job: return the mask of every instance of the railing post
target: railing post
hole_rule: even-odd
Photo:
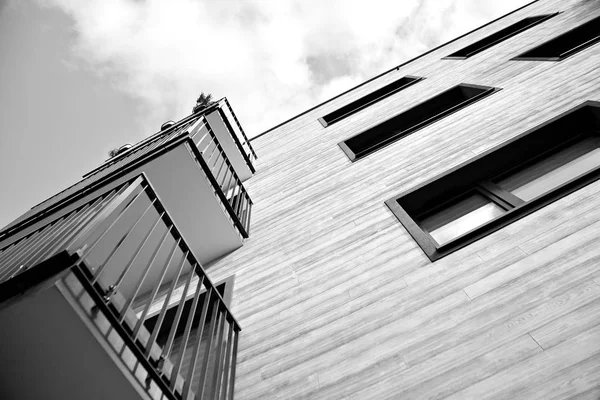
[[[237,352],[238,348],[239,330],[234,328],[234,341],[233,346],[232,363],[230,377],[230,382],[228,388],[229,400],[234,400],[235,378],[236,372]]]
[[[203,279],[201,277],[198,282],[186,323],[182,340],[180,346],[180,353],[177,361],[174,367],[172,374],[174,378],[171,381],[171,389],[174,390],[176,382],[176,378],[180,371],[182,366],[189,337],[191,332],[192,326],[193,321],[195,313],[202,290],[202,283]],[[183,295],[182,297],[181,304],[185,303],[185,299]],[[189,386],[187,381],[184,385],[184,387]],[[188,399],[185,396],[184,399]]]
[[[234,324],[229,322],[228,336],[227,341],[227,348],[225,356],[225,363],[224,368],[222,372],[219,376],[220,378],[217,383],[217,387],[216,398],[221,399],[227,399],[227,391],[229,380],[230,366],[230,362],[233,344],[232,341],[233,340]],[[221,382],[221,376],[223,385],[222,391],[220,390]]]
[[[196,333],[195,345],[193,351],[184,388],[182,398],[187,399],[190,393],[192,386],[197,364],[199,352],[201,345],[204,327],[205,327],[206,316],[212,300],[212,288],[209,287],[206,293],[202,310]]]

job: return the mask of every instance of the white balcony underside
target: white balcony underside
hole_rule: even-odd
[[[250,178],[253,174],[235,142],[233,136],[234,132],[229,132],[225,124],[221,118],[218,111],[215,111],[206,116],[211,128],[217,137],[219,142],[240,179],[243,182]],[[231,118],[229,122],[233,126],[236,122]]]
[[[159,157],[143,167],[143,171],[147,174],[149,180],[159,196],[162,203],[200,262],[204,264],[228,253],[242,246],[242,240],[236,228],[227,213],[223,209],[212,187],[203,174],[200,166],[192,157],[183,144]]]
[[[0,340],[4,345],[0,347],[0,363],[2,370],[0,377],[0,399],[7,400],[37,399],[62,400],[147,399],[151,398],[142,385],[111,348],[109,342],[95,330],[84,322],[86,316],[81,317],[56,285],[39,294],[27,297],[5,309],[0,310],[0,318],[2,325],[0,332]]]

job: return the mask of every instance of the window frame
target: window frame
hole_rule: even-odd
[[[354,100],[347,104],[332,111],[318,119],[319,123],[325,128],[351,116],[352,115],[361,111],[392,95],[409,87],[425,79],[425,77],[407,75],[399,78],[359,98]],[[411,80],[402,85],[391,89],[388,88],[395,86],[401,79],[408,79]],[[338,113],[346,108],[349,110],[337,117],[329,118],[332,114]],[[362,103],[363,100],[375,94],[379,94],[378,96]]]
[[[538,45],[530,48],[511,59],[511,61],[547,61],[560,62],[588,48],[600,43],[600,34],[594,38],[576,46],[562,53],[557,57],[532,57],[524,56],[526,54],[536,50],[543,46],[545,46],[553,41],[557,40],[588,24],[592,24],[595,20],[597,24],[600,24],[600,16],[591,19],[572,28],[567,31],[549,39]]]
[[[393,197],[384,202],[398,220],[403,225],[432,262],[437,260],[474,242],[592,183],[600,178],[600,165],[582,175],[572,179],[528,201],[524,201],[511,193],[488,184],[547,157],[549,153],[555,153],[577,142],[579,138],[583,138],[595,135],[600,136],[600,101],[586,101],[578,105],[455,167],[448,171],[429,180],[418,186]],[[443,244],[439,245],[427,231],[420,227],[418,221],[424,216],[440,210],[460,196],[471,190],[475,190],[502,207],[498,200],[508,203],[512,203],[512,207],[503,214]],[[577,112],[583,113],[585,107],[591,107],[590,124],[595,124],[583,133],[569,138],[568,133],[557,134],[556,137],[568,137],[564,141],[552,144],[531,158],[525,159],[521,158],[513,168],[503,168],[496,165],[488,165],[489,173],[482,171],[480,175],[489,175],[484,179],[473,179],[473,182],[463,183],[455,177],[467,176],[475,169],[481,170],[483,166],[496,159],[500,159],[517,146],[516,142],[520,141],[521,145],[541,140],[551,124],[555,123],[559,124],[562,119]],[[434,193],[435,185],[450,187],[456,185],[457,189],[444,203],[418,213],[410,213],[398,202],[421,191]],[[437,193],[422,200],[431,203],[444,194]],[[523,153],[534,153],[535,149],[525,149]],[[499,167],[500,171],[493,172]]]
[[[399,140],[446,117],[463,109],[470,105],[479,101],[503,89],[491,86],[487,86],[464,83],[459,83],[426,99],[419,103],[372,126],[358,133],[339,142],[338,145],[348,158],[352,162],[362,159],[375,152],[394,143]],[[394,119],[399,118],[404,114],[415,110],[427,103],[461,86],[471,89],[479,89],[483,91],[449,108],[420,121],[401,131],[399,131],[388,138],[380,141],[361,151],[355,152],[345,143],[357,137],[368,133],[368,132],[376,130],[387,123],[391,123]]]
[[[444,60],[463,60],[469,58],[487,50],[492,47],[519,34],[544,22],[561,13],[556,11],[555,13],[529,16],[525,17],[518,21],[508,26],[482,38],[477,41],[467,45],[449,55],[441,58]],[[470,52],[463,56],[454,54],[463,52],[469,47],[480,43],[504,30],[509,28],[523,21],[528,18],[533,18],[537,17],[541,18],[517,30],[499,38]]]

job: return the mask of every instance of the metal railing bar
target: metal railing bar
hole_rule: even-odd
[[[151,209],[155,201],[154,199],[147,207],[143,213],[141,213],[134,223],[125,233],[120,239],[115,246],[111,251],[107,258],[97,270],[94,274],[92,279],[92,283],[96,283],[107,264],[110,262],[123,243],[129,236],[149,210]],[[96,241],[93,246],[92,246],[86,251],[85,256],[87,256],[99,241]],[[120,217],[123,214],[120,214],[106,231],[103,232],[102,236],[107,232]]]
[[[209,158],[208,158],[206,162],[208,166],[209,164],[210,166],[210,161],[215,153],[215,152],[217,149],[217,147],[215,146],[212,151]],[[219,154],[218,152],[217,154]]]
[[[196,333],[196,341],[190,361],[187,377],[185,381],[182,398],[187,399],[190,393],[196,368],[199,351],[201,346],[202,336],[205,325],[206,317],[209,306],[212,300],[212,295],[213,289],[209,286],[206,292],[205,299],[202,310]],[[214,314],[215,307],[213,307],[212,314]]]
[[[247,223],[248,219],[249,203],[248,198],[249,197],[245,196],[244,207],[243,213],[242,215],[243,221],[242,223],[247,230],[248,225]]]
[[[243,221],[242,210],[243,204],[245,203],[246,199],[246,193],[242,191],[241,187],[238,195],[239,199],[236,211],[236,214],[240,220],[241,221]]]
[[[24,241],[23,246],[10,260],[6,262],[11,264],[18,263],[14,267],[24,268],[22,267],[29,268],[26,264],[27,256],[27,252],[32,248],[37,248],[34,254],[37,254],[40,250],[40,246],[44,246],[50,240],[56,231],[60,230],[65,219],[73,215],[67,215],[60,218],[49,225],[48,229],[45,229],[38,234],[32,241]],[[30,253],[29,258],[32,256]],[[15,275],[13,274],[11,278]]]
[[[215,392],[217,389],[217,384],[219,373],[221,372],[220,368],[221,360],[221,352],[223,349],[223,335],[225,331],[225,323],[227,319],[227,311],[223,311],[217,332],[217,345],[214,364],[214,368],[211,369],[211,373],[213,377],[213,384],[212,386],[213,392],[209,394],[214,398],[215,396]]]
[[[225,102],[240,131],[242,134],[244,141],[241,145],[247,144],[247,145],[255,159],[257,159],[258,158],[252,146],[241,125],[228,100],[229,99],[225,98]]]
[[[223,371],[223,383],[222,394],[223,395],[219,396],[219,392],[217,392],[217,399],[227,399],[227,390],[228,388],[227,384],[229,380],[229,373],[232,345],[234,328],[233,330],[233,325],[231,322],[229,325],[227,343],[227,348],[225,356],[225,365]],[[218,381],[217,388],[219,388],[221,382]]]
[[[205,125],[205,122],[202,122],[202,124],[197,124],[192,130],[192,132],[189,132],[189,136],[193,139],[198,133]],[[193,122],[195,122],[201,120],[201,118],[197,118],[197,120]]]
[[[23,245],[19,251],[19,252],[14,254],[14,256],[7,260],[6,259],[6,263],[14,263],[20,259],[20,261],[25,261],[21,258],[26,257],[26,253],[32,248],[38,248],[39,252],[39,246],[43,246],[50,239],[54,233],[60,229],[65,219],[72,217],[72,214],[68,214],[62,216],[51,223],[47,225],[48,229],[42,229],[34,232],[30,235],[27,236],[27,238],[34,237],[31,241],[26,240],[22,241]]]
[[[1,272],[0,270],[0,282],[4,281],[4,280],[12,278],[13,277],[15,268],[19,268],[20,269],[24,267],[23,265],[15,264],[17,265],[10,264],[5,267]]]
[[[227,115],[226,108],[220,107],[218,110],[219,117],[226,128],[236,146],[237,151],[238,151],[244,160],[246,164],[252,173],[254,173],[255,169],[252,163],[252,159],[253,157],[250,150],[242,143],[243,139],[233,126],[237,124]],[[237,129],[240,130],[239,126]]]
[[[231,169],[232,173],[235,177],[237,182],[239,182],[241,185],[241,181],[237,175],[237,174],[233,166],[228,159],[226,153],[218,140],[217,136],[215,134],[210,126],[208,124],[207,129],[219,151],[226,161],[229,168]]]
[[[217,321],[220,324],[221,317],[220,302],[217,302],[213,307],[212,316],[209,329],[207,341],[206,348],[204,355],[198,389],[196,394],[197,394],[199,398],[204,398],[204,392],[206,388],[206,383],[208,375],[208,366],[212,345],[213,338],[215,334],[215,326],[217,325]]]
[[[235,215],[239,220],[239,214],[237,211],[237,207],[240,201],[241,195],[240,197],[239,189],[240,189],[238,185],[234,185],[232,192],[231,201],[231,205]]]
[[[2,252],[13,245],[21,243],[22,244],[36,235],[41,233],[46,228],[61,220],[69,215],[73,212],[78,212],[78,208],[63,215],[49,221],[45,224],[37,229],[12,242],[8,244],[1,250]],[[0,263],[4,263],[8,260],[6,258],[7,254],[0,254]],[[87,203],[86,206],[90,206]]]
[[[0,281],[3,274],[4,268],[8,269],[10,267],[9,265],[3,266],[2,267],[3,263],[1,260],[4,258],[10,257],[10,254],[15,253],[13,252],[17,250],[17,247],[21,245],[20,241],[19,241],[12,243],[4,249],[3,249],[1,254],[0,252]]]
[[[22,250],[25,245],[25,238],[23,240],[15,243],[13,248],[10,253],[6,255],[7,259],[10,260],[18,259],[17,253],[22,253]],[[1,281],[10,276],[12,271],[19,265],[14,265],[14,262],[5,262],[7,263],[1,262],[5,265],[0,273],[0,281]]]
[[[166,227],[165,231],[160,241],[160,244],[155,248],[151,257],[144,271],[138,279],[138,281],[136,284],[135,289],[130,298],[125,304],[121,313],[119,317],[119,322],[123,322],[124,319],[129,308],[130,308],[138,294],[140,289],[148,274],[154,265],[156,258],[164,243],[167,237],[171,230],[171,227]],[[152,228],[156,227],[156,225]]]
[[[208,144],[201,152],[204,158],[204,155],[207,151],[210,146],[214,143],[214,138],[211,134]],[[209,131],[210,133],[210,130]],[[199,149],[199,146],[198,147]]]
[[[209,168],[214,177],[217,169],[217,165],[220,159],[218,156],[216,158],[215,156],[215,161],[211,166],[210,164]]]
[[[252,209],[251,204],[252,204],[250,199],[248,196],[248,212],[247,219],[245,227],[247,233],[249,236],[250,230],[251,213]]]
[[[240,211],[240,220],[243,226],[246,227],[247,207],[247,199],[245,195],[242,200],[242,205]]]
[[[229,400],[234,400],[235,377],[236,373],[237,353],[238,347],[239,331],[235,331],[234,336],[232,356],[231,370],[230,375],[230,384],[226,386],[228,386],[229,396]]]
[[[241,206],[245,199],[245,193],[242,193],[242,188],[240,187],[238,191],[238,199],[237,203],[236,214],[240,220],[241,221],[242,220],[241,213]]]
[[[119,276],[117,280],[113,283],[112,288],[113,291],[118,289],[118,288],[122,283],[125,277],[128,273],[139,255],[157,226],[162,220],[164,213],[159,214],[156,220],[153,224],[151,229],[147,232],[142,242],[139,244],[130,260]],[[153,200],[151,204],[155,203]]]
[[[227,194],[232,185],[232,181],[235,182],[235,177],[232,170],[231,172],[231,176],[227,183],[227,186],[223,188],[223,191],[226,191],[226,196]],[[227,198],[229,203],[231,204],[231,200],[233,196],[233,192],[232,190],[232,195],[228,197]]]
[[[222,171],[223,167],[225,164],[225,160],[226,159],[222,158],[222,161],[217,173],[215,176],[215,180],[219,181],[219,177]],[[227,171],[226,169],[225,171]]]
[[[186,322],[184,330],[184,334],[181,341],[180,346],[180,353],[178,359],[173,368],[172,377],[177,377],[181,369],[184,360],[186,349],[191,331],[193,321],[200,296],[202,289],[202,283],[203,279],[199,279],[190,309]],[[175,389],[176,379],[171,379],[171,389]],[[181,303],[185,303],[185,294],[181,298]],[[187,396],[182,398],[187,399]],[[186,383],[183,385],[187,385],[187,381]]]
[[[35,231],[12,244],[13,247],[3,255],[2,259],[0,260],[0,264],[11,264],[23,253],[23,249],[28,245],[26,240],[30,239],[36,241],[40,240],[41,236],[35,236],[37,232],[37,234],[41,234],[45,230],[50,228],[57,221],[53,221],[53,222],[43,227],[39,230]]]
[[[226,189],[231,181],[233,175],[229,169],[227,168],[223,177],[223,181],[219,184],[219,186],[225,197],[227,198],[227,194]],[[228,179],[228,175],[232,175],[229,177]]]
[[[193,265],[191,265],[190,273],[188,275],[182,294],[181,298],[177,307],[176,314],[173,321],[166,344],[163,348],[163,354],[164,358],[168,358],[170,356],[175,335],[181,316],[185,303],[185,301],[190,284],[192,280],[195,275],[193,272]],[[184,264],[186,260],[188,262],[187,257],[184,257]],[[189,250],[188,252],[185,254],[189,254]]]
[[[49,235],[44,242],[37,245],[37,251],[31,254],[26,263],[37,263],[36,261],[46,253],[53,245],[56,241],[60,241],[60,237],[72,227],[72,223],[80,220],[80,217],[87,215],[87,212],[91,211],[91,207],[88,203],[82,211],[75,210],[63,216],[60,222],[52,234]]]
[[[4,231],[0,234],[0,238],[4,238],[8,236],[13,235],[42,220],[53,213],[68,206],[94,192],[100,187],[104,185],[110,176],[108,175],[96,181],[92,182],[90,186],[82,187],[78,191],[67,196],[44,209],[40,209],[41,206],[57,196],[59,196],[77,186],[81,186],[83,180],[76,183],[37,205],[31,209],[35,210],[31,216],[17,223]],[[128,172],[130,172],[128,167],[119,172],[118,176],[121,176]]]
[[[181,239],[177,239],[179,240],[174,241],[172,248],[162,270],[158,281],[154,287],[141,315],[140,316],[133,331],[133,340],[137,339],[137,337],[150,308],[154,301],[162,283],[167,272],[170,266],[175,254]],[[157,327],[160,321],[162,324],[162,320],[157,320]],[[150,347],[153,345],[153,340],[151,344],[149,340]],[[177,276],[175,280],[179,277]]]
[[[164,319],[169,308],[169,302],[172,294],[174,290],[185,265],[186,259],[185,254],[182,253],[182,257],[178,271],[176,275],[173,279],[170,287],[167,293],[162,306],[157,320],[150,337],[148,341],[148,347],[146,351],[146,356],[149,356],[151,349],[157,338],[162,326]],[[180,238],[177,242],[177,249],[179,249],[179,245]],[[142,323],[145,318],[141,319]]]
[[[223,345],[225,328],[227,321],[227,312],[225,311],[223,315],[221,327],[219,331],[219,338],[217,344],[217,350],[215,362],[215,370],[213,384],[213,390],[212,397],[218,399],[220,390],[221,381],[221,377],[223,373],[222,367],[223,357],[224,356],[223,349]]]
[[[73,211],[72,213],[66,215],[60,226],[53,234],[48,236],[46,241],[38,246],[36,251],[31,254],[28,258],[23,260],[21,263],[32,266],[42,261],[44,257],[51,253],[51,249],[55,246],[56,243],[61,241],[61,237],[65,234],[67,234],[67,239],[71,237],[69,233],[70,229],[72,229],[73,223],[81,221],[81,217],[88,216],[87,212],[90,211],[90,207],[86,207],[82,212]]]
[[[141,182],[141,178],[136,178],[136,180],[129,185],[124,192],[118,196],[124,198],[118,202],[115,198],[103,212],[99,213],[95,221],[95,224],[90,224],[90,233],[95,230],[100,230],[102,233],[88,246],[86,246],[80,257],[83,259],[88,256],[95,248],[113,226],[119,221],[121,217],[136,201],[144,192]],[[123,209],[116,215],[112,222],[108,223],[108,216],[118,209],[124,202]],[[129,202],[125,203],[125,200],[130,196],[134,194],[136,189],[140,189]],[[97,272],[92,283],[95,283],[97,277],[100,274],[103,267],[101,267]],[[107,225],[106,229],[102,224]],[[77,244],[76,240],[73,244]]]
[[[217,156],[216,158],[215,156],[215,161],[212,165],[210,169],[214,176],[214,174],[215,170],[216,172],[218,162],[224,158],[222,157]]]
[[[96,227],[92,222],[97,221],[99,217],[111,204],[116,198],[123,194],[128,187],[130,187],[131,183],[125,183],[119,188],[114,190],[114,195],[105,197],[105,202],[91,217],[85,224],[82,230],[70,241],[69,246],[70,246],[80,240],[87,232],[91,233],[92,229]]]
[[[89,222],[93,220],[103,209],[109,205],[112,200],[116,197],[122,188],[112,190],[108,193],[100,196],[92,203],[85,204],[85,206],[73,211],[77,213],[77,217],[65,225],[63,232],[68,232],[63,238],[57,237],[58,241],[51,250],[50,250],[45,253],[51,255],[65,247],[67,243],[73,243],[88,226]],[[39,258],[31,264],[35,265],[40,262]]]
[[[201,144],[205,139],[205,138],[209,137],[209,135],[208,131],[197,141],[198,142],[194,141],[195,146],[199,149]]]
[[[10,252],[14,251],[15,246],[23,240],[24,240],[29,236],[25,236],[17,240],[12,241],[12,242],[7,244],[1,249],[0,250],[0,265],[2,262],[2,260],[6,258]]]

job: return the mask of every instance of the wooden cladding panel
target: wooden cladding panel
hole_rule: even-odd
[[[600,333],[600,245],[600,182],[596,182],[432,264],[383,203],[386,199],[424,182],[473,157],[587,100],[600,100],[600,46],[593,46],[559,63],[509,61],[514,56],[600,14],[598,2],[541,0],[479,31],[380,78],[262,136],[252,143],[260,155],[255,176],[248,181],[248,190],[254,201],[252,234],[242,248],[206,267],[215,280],[236,274],[232,308],[243,329],[240,339],[235,395],[244,399],[285,398],[335,399],[426,398],[541,398],[597,395]],[[496,93],[352,164],[336,144],[461,82],[503,88]],[[316,119],[404,75],[426,76],[425,80],[324,129]],[[557,12],[561,14],[509,40],[461,62],[441,58],[525,17]]]

